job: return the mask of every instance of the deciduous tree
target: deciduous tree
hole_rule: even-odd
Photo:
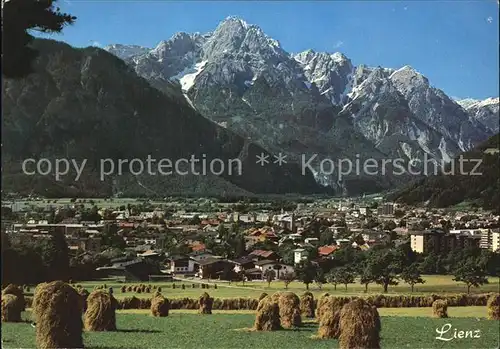
[[[376,283],[382,285],[384,293],[387,293],[389,285],[398,285],[399,274],[402,272],[402,266],[401,255],[392,249],[379,249],[371,252],[368,258],[368,267],[370,268],[370,272]]]
[[[336,290],[337,285],[339,282],[337,279],[337,274],[335,269],[331,269],[329,273],[326,276],[327,281],[332,284],[334,285],[334,290]]]
[[[470,293],[470,287],[478,287],[484,284],[488,283],[484,268],[475,258],[469,258],[459,264],[456,268],[454,272],[454,281],[463,282],[467,285],[467,293]]]
[[[412,291],[413,293],[415,284],[422,284],[426,282],[421,277],[421,276],[419,268],[416,264],[413,264],[405,268],[401,274],[401,279],[405,282],[411,286],[411,293]]]
[[[266,269],[263,275],[268,284],[268,288],[270,288],[271,282],[275,280],[276,276],[276,274],[275,270],[271,269]]]
[[[290,272],[286,272],[281,274],[281,279],[284,283],[285,287],[285,289],[288,289],[289,284],[295,279],[295,277],[294,273]]]
[[[309,284],[311,284],[315,279],[318,267],[308,260],[304,260],[299,263],[296,267],[296,273],[297,279],[304,283],[306,285],[306,289],[309,290]]]
[[[356,273],[349,267],[340,267],[335,270],[335,274],[336,274],[335,278],[338,283],[345,285],[345,289],[347,292],[347,285],[355,282]]]

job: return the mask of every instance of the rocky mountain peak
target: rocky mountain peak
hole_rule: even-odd
[[[296,54],[293,58],[300,65],[304,72],[306,78],[317,86],[320,93],[326,97],[335,105],[339,105],[343,103],[344,98],[350,89],[350,81],[353,71],[353,66],[350,60],[344,54],[337,52],[332,54],[324,52],[316,52],[313,50],[309,50]]]
[[[173,41],[173,42],[181,40],[189,40],[191,39],[191,35],[185,32],[178,32],[174,34],[169,41]]]
[[[484,106],[492,106],[497,108],[498,109],[500,101],[500,97],[492,98],[491,97],[481,101],[478,102],[480,103],[476,104],[481,107]]]
[[[220,22],[219,27],[227,25],[238,25],[246,29],[250,28],[251,24],[250,26],[246,21],[241,18],[237,16],[229,16],[224,19],[224,20]]]
[[[368,77],[368,78],[373,80],[378,79],[383,79],[387,78],[387,75],[385,69],[381,67],[374,67],[376,68],[372,68],[372,70]]]
[[[410,66],[407,65],[395,71],[391,74],[390,78],[395,85],[400,89],[406,90],[408,89],[412,89],[420,87],[429,87],[429,82],[427,78],[418,72]]]
[[[271,38],[263,32],[261,28],[255,25],[251,25],[237,17],[231,16],[221,22],[208,40],[204,46],[204,60],[214,60],[229,53],[233,56],[243,56],[246,54],[256,54],[261,56],[265,59],[275,56],[282,56],[286,55],[279,42]]]
[[[195,50],[200,47],[203,43],[204,39],[201,35],[197,34],[192,35],[184,32],[178,32],[173,35],[169,40],[165,41],[161,41],[150,53],[160,59],[165,58],[169,56],[183,56]]]
[[[465,109],[481,101],[475,99],[469,98],[465,98],[467,99],[455,99],[456,103],[457,103]]]
[[[154,49],[150,51],[151,54],[155,54],[159,56],[168,49],[169,43],[167,40],[161,40]]]
[[[491,97],[483,100],[473,99],[472,98],[460,99],[459,99],[455,101],[465,109],[467,109],[473,107],[481,107],[490,106],[494,107],[496,106],[498,108],[500,102],[500,98],[498,97],[495,98]]]
[[[306,64],[310,61],[316,56],[316,52],[313,50],[312,49],[308,49],[308,50],[295,54],[293,58],[297,61],[302,64]]]
[[[341,64],[348,61],[350,62],[350,60],[343,54],[339,52],[336,52],[329,56],[334,60],[334,61],[340,64]]]
[[[386,70],[381,67],[369,68],[362,66],[356,69],[352,77],[352,82],[353,88],[348,94],[350,101],[360,98],[368,98],[373,99],[376,95],[386,91],[396,92],[394,86],[388,78]]]
[[[466,100],[457,101],[466,111],[472,120],[477,121],[494,133],[498,133],[499,129],[500,109],[500,98],[488,98],[484,100],[464,99]]]
[[[104,49],[109,52],[122,59],[125,60],[134,56],[140,55],[145,53],[149,51],[150,49],[142,46],[136,45],[135,45],[112,44],[105,47]]]

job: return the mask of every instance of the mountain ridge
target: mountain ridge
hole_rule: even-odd
[[[449,164],[445,170],[441,173],[412,182],[387,196],[387,199],[412,205],[421,204],[437,207],[447,207],[465,202],[473,203],[487,209],[499,211],[500,199],[499,156],[500,134],[497,134],[473,149],[462,154],[459,159],[454,159],[454,164]],[[463,168],[463,173],[458,172]],[[463,165],[459,164],[463,160]]]
[[[206,34],[177,33],[147,53],[126,59],[136,72],[149,80],[157,78],[180,81],[182,92],[191,105],[204,116],[273,151],[283,151],[292,159],[297,160],[301,154],[298,149],[318,153],[321,159],[355,158],[356,153],[379,159],[389,156],[401,156],[408,162],[426,155],[441,161],[449,161],[461,152],[471,148],[491,135],[492,131],[442,91],[432,86],[427,78],[408,65],[398,69],[377,67],[354,66],[348,57],[341,53],[317,52],[311,49],[293,55],[284,50],[278,41],[270,37],[259,27],[234,16],[229,16],[217,25],[215,30]],[[343,190],[335,175],[323,176],[319,173],[316,177],[318,182]],[[358,140],[356,144],[348,144],[338,136],[351,133]],[[398,123],[389,127],[387,120],[401,113]],[[381,179],[389,183],[383,185],[393,185],[392,179]]]
[[[485,127],[493,132],[499,132],[500,108],[500,98],[498,97],[495,98],[492,97],[482,100],[467,99],[463,100],[459,100],[458,103],[466,110],[469,115],[480,123]]]

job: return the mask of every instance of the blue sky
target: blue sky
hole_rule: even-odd
[[[431,84],[445,91],[448,95],[461,98],[470,97],[480,99],[499,95],[499,27],[498,2],[494,0],[462,1],[320,1],[233,2],[189,1],[178,2],[166,1],[147,1],[59,0],[61,9],[79,17],[73,26],[65,28],[64,34],[52,36],[76,46],[88,46],[92,44],[106,45],[114,43],[133,44],[154,47],[160,40],[169,39],[176,31],[205,32],[214,30],[219,22],[229,15],[239,16],[251,24],[257,24],[269,35],[280,42],[283,48],[289,52],[298,52],[311,48],[317,51],[342,52],[356,64],[398,68],[405,65],[410,65],[429,78]]]

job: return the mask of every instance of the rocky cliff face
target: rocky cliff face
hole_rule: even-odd
[[[347,99],[347,93],[349,93],[352,83],[354,68],[351,62],[347,57],[340,53],[326,54],[328,53],[317,53],[311,50],[297,54],[294,58],[300,65],[304,72],[305,76],[311,84],[315,84],[321,94],[328,98],[333,105],[342,105],[346,103]]]
[[[220,23],[213,33],[202,34],[178,33],[152,50],[132,56],[121,56],[140,75],[151,81],[159,79],[178,81],[187,101],[204,116],[273,152],[283,152],[293,161],[298,161],[304,155],[318,154],[314,167],[317,182],[352,192],[356,189],[339,180],[336,172],[325,175],[319,168],[321,159],[355,158],[358,153],[363,157],[379,159],[397,156],[408,161],[426,155],[434,159],[448,161],[462,151],[467,150],[492,134],[478,118],[472,116],[442,91],[431,86],[427,78],[408,66],[398,69],[376,67],[356,66],[342,53],[323,53],[310,50],[293,55],[285,51],[277,41],[269,37],[257,26],[248,24],[240,18],[230,17]],[[385,178],[368,178],[376,188],[391,186],[395,179],[385,175]]]
[[[391,76],[391,80],[399,91],[406,99],[410,108],[415,116],[445,136],[451,139],[457,143],[462,151],[471,149],[480,142],[485,140],[486,137],[491,135],[484,127],[473,119],[469,117],[462,107],[450,98],[442,91],[431,86],[427,78],[417,72],[408,65],[394,72]]]
[[[398,84],[391,81],[395,74],[381,68],[372,69],[365,79],[361,79],[355,82],[355,86],[349,96],[349,101],[343,108],[341,113],[349,115],[353,118],[358,129],[383,152],[391,156],[410,160],[415,159],[422,159],[424,154],[439,160],[449,161],[451,157],[459,151],[458,145],[452,140],[428,125],[414,114],[409,103],[403,94],[397,89]],[[366,68],[358,68],[354,76],[361,77],[365,72]]]
[[[500,117],[499,113],[500,105],[500,100],[497,96],[497,98],[490,98],[483,100],[476,100],[470,99],[458,101],[459,104],[465,109],[468,114],[472,119],[476,120],[489,130],[495,133],[499,133],[499,125]]]

